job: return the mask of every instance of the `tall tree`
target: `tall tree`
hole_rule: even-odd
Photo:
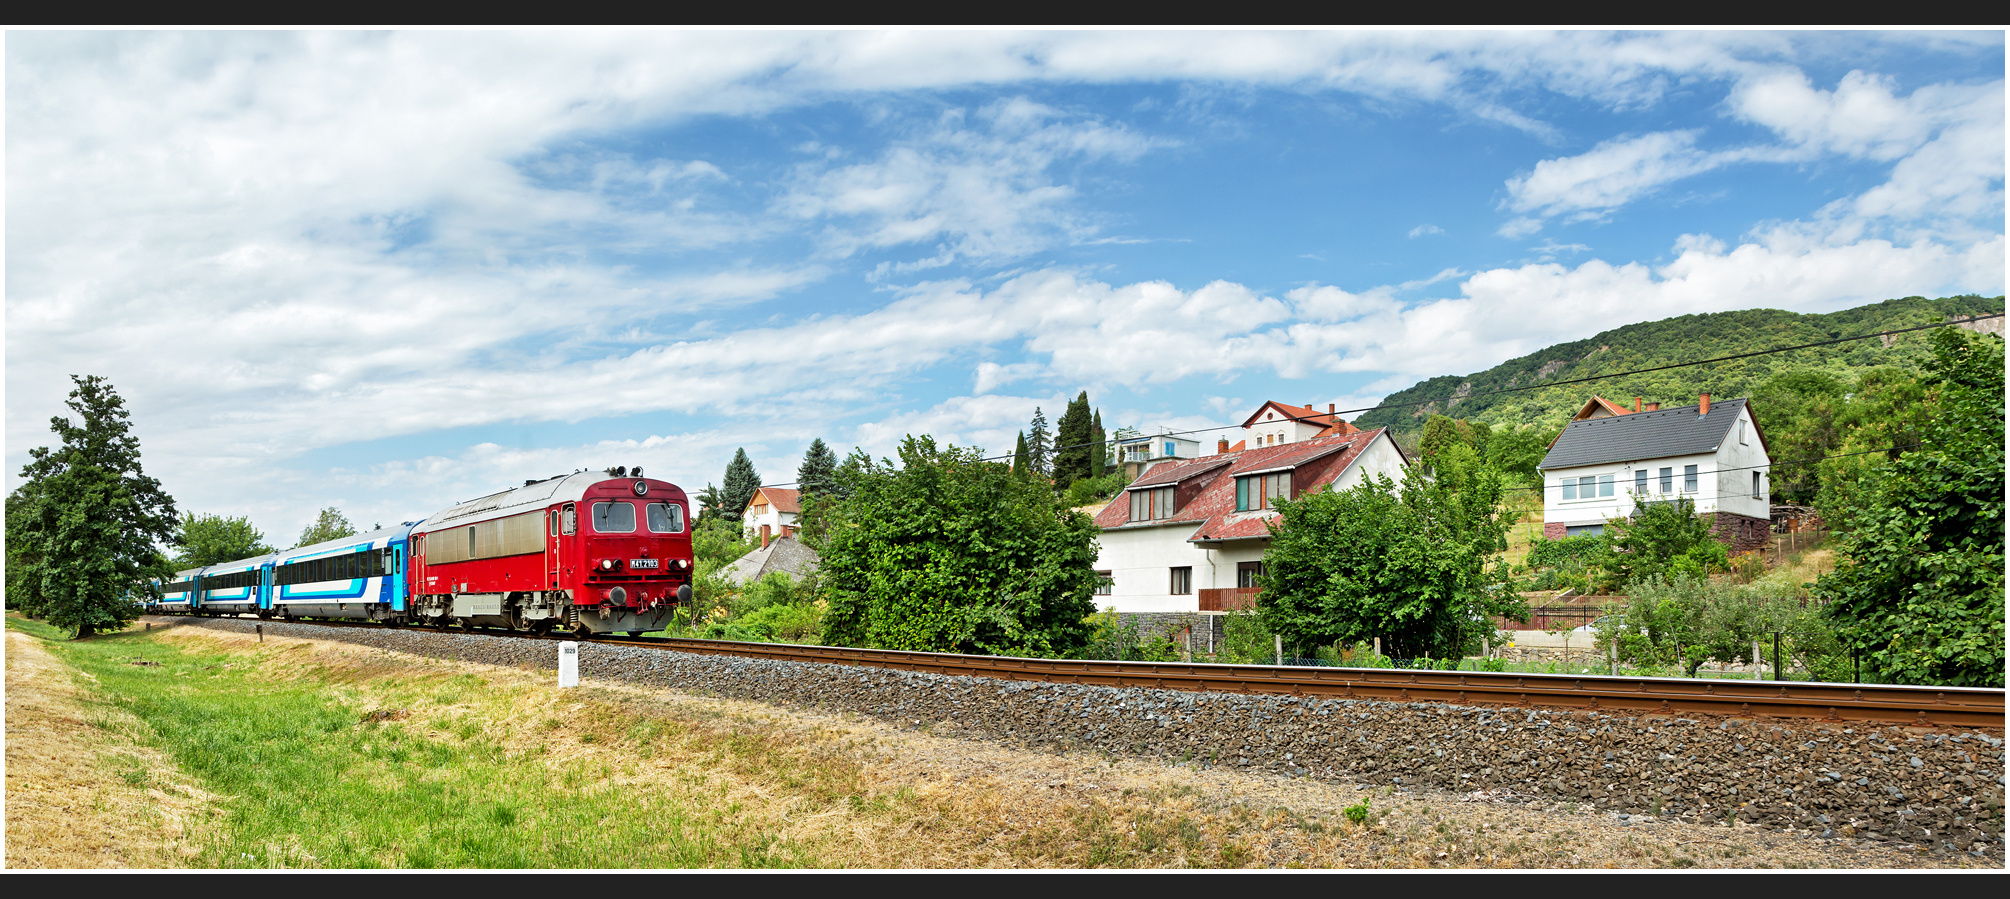
[[[1491,615],[1526,616],[1526,606],[1512,593],[1496,588],[1508,579],[1501,557],[1513,518],[1499,513],[1503,478],[1485,466],[1454,465],[1432,478],[1410,467],[1400,485],[1381,475],[1343,491],[1324,490],[1278,504],[1281,513],[1259,577],[1258,613],[1266,627],[1296,646],[1308,646],[1382,638],[1384,651],[1396,658],[1452,657],[1477,648],[1480,638],[1491,631]]]
[[[753,495],[761,485],[761,477],[743,448],[739,448],[725,470],[722,494],[722,512],[732,518],[738,518],[743,514]]]
[[[80,418],[52,417],[52,429],[62,442],[58,449],[35,448],[22,472],[27,502],[19,531],[10,527],[7,543],[26,542],[25,552],[10,557],[28,562],[21,579],[28,588],[22,611],[85,639],[96,632],[119,629],[137,617],[141,608],[137,598],[152,591],[148,580],[173,574],[162,548],[173,540],[178,522],[173,500],[164,493],[158,481],[143,474],[138,440],[130,432],[129,412],[109,382],[99,376],[71,376],[75,386],[66,403]]]
[[[331,506],[320,511],[314,523],[304,528],[295,546],[305,546],[355,535],[357,531],[345,516],[336,508]]]
[[[834,505],[833,522],[819,548],[829,603],[824,620],[824,642],[835,645],[950,652],[1055,656],[1073,652],[1088,641],[1095,585],[1096,528],[1086,515],[1060,507],[1048,484],[1012,474],[1005,465],[982,461],[976,449],[939,448],[926,436],[902,441],[899,462],[861,459],[846,499]]]
[[[274,548],[264,543],[264,535],[245,517],[188,514],[182,518],[175,542],[181,551],[172,564],[179,570],[243,559],[272,552]]]
[[[1027,433],[1027,448],[1028,470],[1041,475],[1051,474],[1052,450],[1053,442],[1050,434],[1048,422],[1041,407],[1037,407]]]
[[[833,451],[820,438],[816,438],[808,448],[797,474],[797,488],[804,499],[827,496],[833,488],[838,461]]]
[[[1053,458],[1053,473],[1056,486],[1063,489],[1077,480],[1091,477],[1091,442],[1093,426],[1092,414],[1085,389],[1068,406],[1058,423]]]
[[[1011,462],[1011,471],[1016,474],[1022,474],[1028,471],[1028,444],[1025,432],[1021,431],[1018,435]]]
[[[1875,469],[1861,509],[1838,534],[1843,563],[1817,581],[1815,592],[1826,601],[1842,641],[1871,668],[1900,683],[2003,687],[2005,654],[2004,505],[2004,344],[2000,338],[1943,327],[1933,334],[1927,379],[1940,395],[1918,447]]]
[[[1100,477],[1107,473],[1109,468],[1109,457],[1106,436],[1098,408],[1094,414],[1091,427],[1091,450],[1090,463],[1091,477]]]
[[[704,524],[716,519],[723,519],[729,517],[724,507],[726,503],[723,493],[716,484],[708,483],[696,496],[700,505],[699,524]],[[738,533],[738,527],[735,523],[733,532]]]

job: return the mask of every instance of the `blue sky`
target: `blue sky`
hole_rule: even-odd
[[[362,524],[418,518],[455,501],[575,468],[635,464],[696,491],[744,446],[768,482],[788,482],[812,437],[886,456],[905,433],[1006,451],[1038,405],[1053,419],[1084,388],[1111,426],[1187,429],[1236,424],[1265,399],[1359,407],[1425,377],[1467,371],[1633,321],[1748,307],[1827,311],[1898,296],[2004,291],[2004,48],[2002,32],[772,32],[16,33],[7,35],[7,459],[10,490],[78,372],[106,375],[128,400],[149,468],[188,511],[246,516],[282,543],[330,504]]]

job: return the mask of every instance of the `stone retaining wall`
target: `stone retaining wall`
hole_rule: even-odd
[[[1820,834],[1841,833],[1960,850],[2002,852],[2004,747],[2000,735],[1794,721],[1708,720],[1532,709],[1208,693],[1023,682],[844,666],[748,659],[586,643],[581,646],[581,675],[870,716],[909,726],[938,726],[974,736],[1360,783],[1456,791],[1503,790],[1575,801],[1618,812],[1657,814],[1704,822],[1741,821]],[[555,669],[557,649],[549,642],[391,629],[324,629],[267,622],[267,632],[357,643],[436,657]],[[197,620],[198,626],[249,631],[252,621]]]

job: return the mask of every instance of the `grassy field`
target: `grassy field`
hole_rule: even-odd
[[[1144,864],[1175,851],[1184,866],[1236,865],[1248,852],[1218,824],[1168,811],[1157,803],[1068,805],[1063,809],[1007,808],[980,794],[922,792],[871,776],[868,759],[883,764],[880,748],[829,735],[811,740],[713,710],[647,705],[591,689],[558,691],[546,676],[495,668],[480,673],[424,659],[276,638],[262,644],[241,636],[178,628],[44,644],[91,683],[98,703],[138,721],[166,764],[125,772],[129,782],[188,777],[217,799],[194,813],[178,863],[200,868],[659,868],[1084,866]],[[51,638],[45,626],[9,617],[8,628]],[[1030,811],[1036,813],[1011,828],[986,827]]]

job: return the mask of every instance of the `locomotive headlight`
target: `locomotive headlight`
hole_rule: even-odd
[[[602,570],[610,571],[614,569],[616,564],[615,560],[611,559],[604,559],[600,561],[599,566]]]

